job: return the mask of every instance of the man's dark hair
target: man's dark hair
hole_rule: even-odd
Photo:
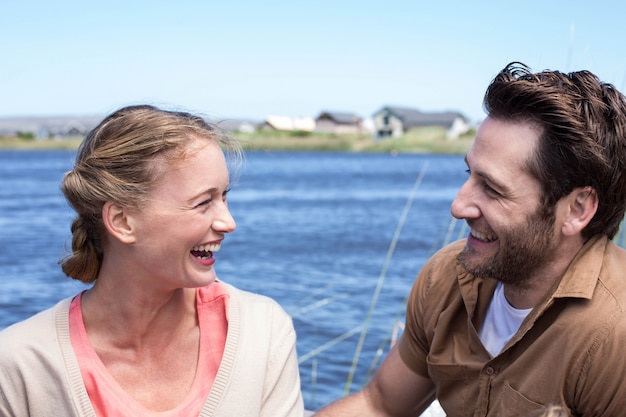
[[[545,70],[534,74],[523,64],[515,62],[508,65],[496,76],[487,89],[484,99],[484,108],[490,118],[517,123],[532,123],[540,129],[540,138],[535,153],[527,163],[531,174],[538,179],[543,189],[542,204],[546,207],[553,207],[559,199],[579,187],[592,186],[596,191],[599,199],[598,210],[589,224],[583,229],[582,234],[585,239],[601,233],[612,239],[618,230],[626,209],[626,98],[612,84],[602,82],[588,70],[566,73]]]

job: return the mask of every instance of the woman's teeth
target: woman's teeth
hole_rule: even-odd
[[[215,244],[210,244],[195,246],[192,249],[192,251],[197,252],[217,252],[220,250],[221,244],[219,243],[213,243]]]
[[[191,251],[191,254],[196,257],[204,260],[209,259],[213,257],[213,253],[219,251],[221,246],[218,242],[217,244],[211,244],[194,246]]]

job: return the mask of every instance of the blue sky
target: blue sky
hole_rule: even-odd
[[[44,0],[2,0],[0,7],[0,117],[39,115],[103,115],[127,104],[147,103],[191,111],[214,117],[264,119],[267,115],[316,116],[322,111],[347,111],[367,118],[384,105],[410,106],[424,111],[456,110],[477,121],[484,117],[481,101],[486,87],[495,74],[510,61],[522,61],[535,70],[554,69],[565,71],[587,69],[624,91],[626,86],[626,2],[616,1],[535,1],[375,1],[363,0],[271,1],[118,0],[100,1]]]

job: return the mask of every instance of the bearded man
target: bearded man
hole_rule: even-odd
[[[490,83],[483,101],[488,117],[481,123],[470,151],[466,155],[468,177],[451,206],[452,216],[466,221],[470,230],[467,238],[443,248],[427,262],[413,285],[407,306],[405,331],[365,388],[322,409],[316,416],[418,416],[436,399],[448,416],[528,416],[556,403],[578,417],[622,416],[626,407],[625,361],[626,333],[626,252],[612,243],[626,210],[626,98],[610,84],[604,83],[587,70],[566,74],[556,71],[533,73],[521,63],[508,64]]]

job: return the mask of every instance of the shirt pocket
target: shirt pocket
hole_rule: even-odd
[[[443,363],[434,362],[430,356],[427,359],[428,370],[431,380],[435,382],[437,389],[437,399],[448,416],[472,416],[474,411],[476,401],[478,378],[478,373],[470,370],[467,366],[455,364]],[[473,387],[473,394],[471,387]]]
[[[510,415],[512,410],[515,410],[516,415],[525,416],[530,415],[543,407],[543,405],[529,399],[515,389],[506,380],[502,384],[502,390],[492,390],[492,392],[490,400],[493,404],[488,415],[495,416]]]

